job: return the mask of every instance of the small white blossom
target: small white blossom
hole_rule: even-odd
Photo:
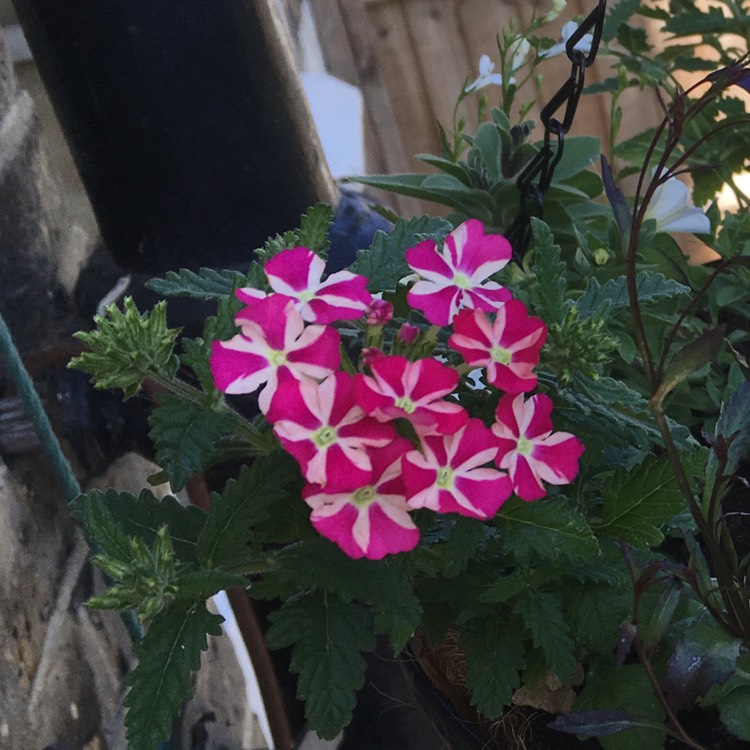
[[[495,66],[488,55],[484,54],[480,57],[479,66],[479,77],[473,82],[466,87],[465,92],[468,93],[479,90],[489,85],[502,85],[503,81],[501,73],[493,73]]]
[[[657,187],[647,208],[643,220],[655,219],[657,224],[656,232],[688,232],[702,234],[710,232],[711,228],[710,221],[704,212],[693,204],[691,200],[688,186],[674,177],[670,177],[661,185]]]
[[[551,58],[566,52],[566,45],[568,40],[578,28],[578,24],[574,21],[568,21],[562,28],[562,41],[550,48],[539,52],[538,55],[541,58]],[[579,51],[586,55],[590,52],[593,41],[593,35],[589,33],[584,35],[576,44],[574,49]]]

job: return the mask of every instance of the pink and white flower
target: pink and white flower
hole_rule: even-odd
[[[420,359],[414,362],[400,356],[379,356],[368,362],[373,376],[357,376],[358,392],[358,402],[367,413],[382,422],[404,417],[417,428],[440,433],[453,433],[468,421],[468,412],[456,402],[444,401],[443,397],[454,391],[458,383],[458,375],[456,371],[432,358]]]
[[[498,309],[493,323],[484,312],[477,310],[461,310],[454,320],[454,334],[448,339],[448,344],[462,355],[466,363],[474,367],[485,367],[487,381],[498,389],[511,393],[529,392],[536,387],[537,377],[532,373],[539,360],[539,353],[546,339],[547,330],[543,320],[528,316],[525,305],[517,300],[510,300]]]
[[[438,250],[436,243],[429,239],[406,251],[407,264],[421,277],[408,293],[407,300],[410,306],[421,311],[433,325],[448,326],[461,308],[478,309],[488,312],[496,309],[511,297],[510,292],[499,284],[487,279],[507,265],[512,253],[510,243],[501,235],[485,234],[482,222],[471,218],[451,232],[446,239],[442,250]]]
[[[295,300],[295,306],[305,321],[326,324],[340,320],[353,320],[362,316],[373,300],[367,289],[367,278],[347,271],[339,271],[322,280],[325,265],[324,260],[307,248],[297,247],[279,253],[265,263],[264,268],[272,290]],[[242,290],[251,299],[251,290]]]
[[[409,515],[410,509],[406,503],[401,468],[401,459],[412,447],[410,442],[403,438],[397,438],[384,448],[368,451],[372,466],[372,474],[369,483],[356,489],[338,492],[326,492],[318,485],[312,484],[305,487],[302,496],[313,511],[310,518],[313,525],[322,536],[334,542],[351,558],[381,559],[386,555],[412,550],[419,541],[419,532]]]
[[[285,450],[296,459],[306,480],[311,483],[321,485],[328,492],[334,492],[357,489],[370,483],[372,472],[371,460],[366,448],[383,448],[398,436],[395,428],[367,416],[357,402],[354,377],[344,372],[336,372],[321,383],[284,378],[278,385],[266,417]]]
[[[366,317],[366,322],[368,326],[377,327],[384,326],[393,319],[393,305],[388,301],[382,299],[376,298],[371,303],[365,311]]]
[[[555,485],[570,484],[578,474],[578,460],[584,450],[584,445],[572,434],[565,432],[554,432],[551,420],[552,400],[544,394],[536,394],[526,401],[523,394],[507,394],[499,400],[496,410],[496,422],[491,429],[496,437],[499,448],[496,460],[499,467],[508,471],[516,495],[526,501],[538,499],[547,494],[543,482]]]
[[[220,391],[231,394],[250,393],[265,385],[258,398],[259,407],[264,414],[268,410],[272,396],[278,384],[279,373],[284,372],[299,380],[307,378],[322,380],[336,370],[340,364],[340,336],[334,329],[319,325],[307,326],[289,298],[278,295],[271,295],[242,310],[235,319],[242,332],[228,341],[213,341],[210,365],[215,384]]]
[[[441,513],[455,512],[465,516],[482,519],[492,518],[513,490],[507,473],[485,466],[494,460],[497,453],[497,443],[490,430],[478,419],[471,419],[453,435],[421,437],[422,449],[409,452],[403,459],[403,471],[408,505],[413,508],[428,508]]]

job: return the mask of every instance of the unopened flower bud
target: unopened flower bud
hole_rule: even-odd
[[[374,299],[365,311],[367,326],[385,326],[393,317],[393,305],[388,301],[380,299]]]
[[[397,337],[400,342],[407,344],[411,344],[415,343],[419,334],[419,328],[412,324],[404,323],[399,330],[397,334]]]
[[[599,266],[605,265],[608,261],[610,256],[607,250],[604,247],[600,247],[593,250],[592,254],[592,258],[595,264]]]
[[[368,366],[372,363],[372,361],[378,357],[383,355],[383,351],[375,347],[364,347],[361,351],[361,364],[363,367]]]

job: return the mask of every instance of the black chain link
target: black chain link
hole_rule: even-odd
[[[546,192],[549,188],[556,168],[563,155],[566,135],[572,124],[585,82],[585,71],[595,61],[602,35],[607,0],[599,0],[598,5],[578,27],[566,42],[566,53],[572,65],[570,76],[543,108],[539,117],[545,129],[542,148],[524,168],[517,180],[517,184],[520,194],[518,214],[505,233],[513,249],[513,260],[520,264],[531,238],[531,216],[535,215],[542,219]],[[592,35],[591,49],[587,54],[574,48],[589,31]],[[562,112],[562,121],[557,115]]]

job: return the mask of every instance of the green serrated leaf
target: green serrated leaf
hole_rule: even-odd
[[[467,686],[471,692],[472,703],[482,714],[491,719],[496,718],[510,702],[514,691],[520,684],[519,672],[523,667],[525,659],[522,638],[515,627],[511,627],[497,616],[472,621],[462,629],[460,640],[460,644],[465,653],[468,667]]]
[[[329,244],[328,238],[330,227],[333,221],[333,210],[329,204],[319,203],[310,208],[301,218],[298,240],[299,245],[307,248],[324,258],[328,250]]]
[[[160,302],[149,313],[139,314],[132,297],[125,297],[122,311],[114,305],[107,307],[104,316],[95,316],[96,330],[88,332],[79,332],[74,335],[85,344],[87,351],[71,360],[69,367],[83,371],[91,376],[96,388],[105,389],[122,389],[126,398],[132,397],[139,391],[144,380],[150,376],[173,377],[177,370],[179,363],[173,351],[179,329],[168,329],[166,317],[166,302]]]
[[[206,634],[220,635],[222,618],[209,612],[202,603],[176,601],[154,619],[142,641],[133,647],[139,663],[126,679],[130,689],[125,699],[127,709],[126,722],[129,750],[152,750],[169,737],[172,720],[179,712],[183,701],[192,697],[190,674],[200,667],[200,653],[207,648]]]
[[[181,296],[203,301],[209,301],[223,299],[231,297],[236,289],[248,285],[247,275],[235,270],[217,270],[210,268],[202,268],[197,272],[186,269],[181,269],[177,272],[169,271],[164,278],[154,278],[146,282],[147,288],[162,296]]]
[[[215,441],[231,429],[235,418],[227,412],[216,412],[199,403],[193,403],[173,394],[165,394],[160,397],[158,406],[148,417],[150,428],[149,437],[153,440],[156,450],[156,461],[168,474],[173,491],[181,490],[191,476],[209,464],[215,452]]]
[[[105,493],[94,490],[77,497],[72,504],[73,515],[83,527],[88,537],[100,551],[110,558],[124,564],[129,564],[131,557],[131,550],[128,536],[112,515],[109,508],[111,497],[119,494],[112,491]]]
[[[620,24],[627,22],[639,9],[642,0],[622,0],[608,9],[605,19],[602,35],[602,40],[606,42],[612,41],[615,37]]]
[[[624,275],[616,279],[612,279],[601,285],[596,278],[591,278],[583,294],[576,302],[581,319],[587,319],[595,315],[602,315],[612,311],[628,308],[630,304],[627,289],[627,280]],[[643,304],[672,298],[690,292],[690,288],[672,279],[667,279],[662,273],[651,273],[647,271],[643,271],[638,274],[636,281],[638,297]]]
[[[345,555],[336,545],[321,539],[315,539],[285,548],[275,558],[277,572],[294,582],[298,589],[314,588],[335,593],[345,599],[355,599],[369,606],[372,613],[376,632],[387,635],[395,653],[401,651],[419,623],[421,610],[410,583],[398,573],[396,569],[381,561],[354,560]]]
[[[213,494],[207,521],[198,539],[198,553],[205,566],[210,568],[228,564],[243,559],[246,544],[251,539],[253,525],[265,519],[269,506],[282,500],[299,481],[299,474],[292,459],[286,453],[256,458],[250,467],[244,466],[236,480],[229,480],[222,494]]]
[[[575,672],[577,663],[574,652],[574,644],[568,633],[568,627],[564,618],[562,605],[557,597],[549,593],[529,591],[526,595],[520,597],[512,609],[522,620],[527,630],[531,633],[535,647],[541,648],[551,669],[563,683],[570,680]]]
[[[668,458],[666,455],[659,457],[649,456],[635,471],[618,469],[603,489],[603,520],[594,526],[597,532],[623,539],[636,547],[644,548],[659,545],[665,537],[659,528],[686,505]],[[697,451],[687,459],[689,473],[701,474],[705,459],[703,451]]]
[[[267,641],[270,648],[292,647],[291,670],[298,674],[297,696],[305,702],[305,714],[310,726],[324,739],[333,739],[350,720],[356,701],[356,692],[364,683],[365,660],[361,654],[374,648],[375,638],[367,611],[357,603],[344,601],[333,593],[318,591],[299,595],[289,600],[270,616],[272,625],[267,634]]]
[[[92,490],[76,498],[73,504],[74,515],[87,530],[92,521],[86,520],[87,514],[101,512],[101,508],[105,509],[110,519],[115,522],[125,535],[141,539],[148,547],[152,546],[159,530],[165,526],[168,526],[171,542],[177,556],[184,562],[198,562],[196,547],[198,536],[206,518],[205,512],[193,506],[182,506],[174,497],[168,496],[158,500],[149,490],[144,489],[138,497],[130,494],[111,490],[104,492]],[[110,545],[106,548],[100,544],[101,549],[111,557],[116,557]]]
[[[407,220],[400,220],[389,234],[380,231],[376,233],[370,248],[359,252],[350,270],[355,273],[363,275],[369,279],[368,287],[372,292],[396,289],[400,279],[412,273],[405,260],[405,251],[426,239],[432,239],[439,243],[453,228],[445,219],[425,216]]]
[[[620,624],[628,615],[632,602],[632,588],[627,580],[618,585],[614,585],[588,582],[580,583],[570,581],[562,589],[566,613],[566,620],[575,639],[583,648],[600,653],[606,653],[614,650],[618,640]]]
[[[448,579],[463,572],[471,559],[476,556],[487,536],[488,527],[474,519],[460,517],[455,520],[447,540],[440,548],[441,573]]]
[[[534,237],[534,271],[538,282],[532,289],[530,294],[534,311],[548,324],[562,324],[565,318],[565,291],[566,287],[565,274],[565,264],[560,259],[560,248],[555,242],[554,237],[548,225],[536,218],[531,218],[531,225]]]
[[[209,570],[191,570],[180,575],[177,579],[175,584],[177,589],[174,595],[176,599],[187,600],[194,602],[204,600],[220,591],[236,586],[248,586],[248,580],[242,576],[215,569]]]
[[[494,521],[504,548],[521,566],[542,559],[552,561],[585,561],[595,559],[599,554],[599,545],[585,518],[562,498],[526,503],[516,498],[512,498],[503,505]]]

